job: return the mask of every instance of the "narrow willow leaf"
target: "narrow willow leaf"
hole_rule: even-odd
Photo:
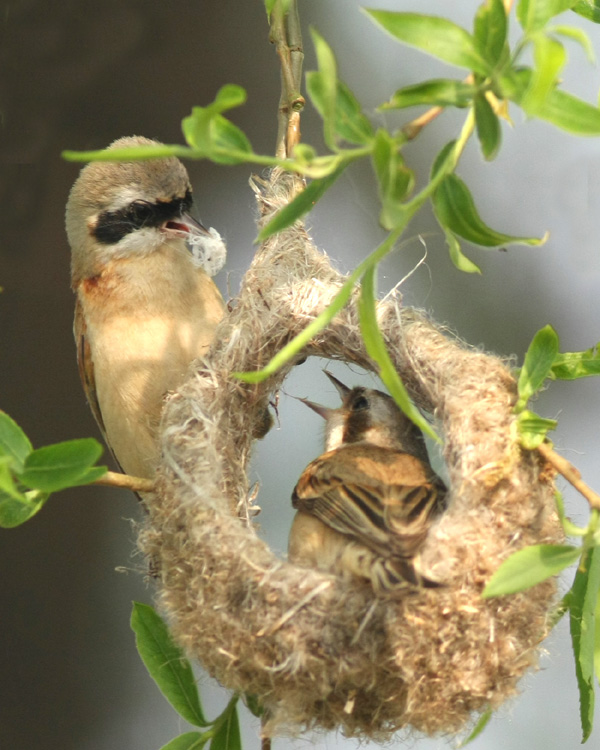
[[[361,294],[358,305],[360,327],[367,353],[378,364],[378,374],[397,404],[404,414],[424,432],[438,442],[441,442],[440,438],[413,403],[404,385],[393,364],[386,347],[384,339],[377,322],[375,298],[375,267],[371,267],[364,274],[361,285]]]
[[[350,143],[361,145],[369,143],[374,138],[374,131],[369,121],[363,113],[359,103],[350,89],[342,81],[337,81],[337,92],[335,101],[334,126],[335,134],[340,138]],[[306,74],[306,84],[309,95],[313,104],[324,120],[328,116],[325,84],[325,78],[321,72],[313,71]]]
[[[486,97],[484,93],[479,93],[475,98],[474,103],[476,130],[484,158],[489,161],[494,159],[498,152],[501,144],[501,129],[499,119],[495,113]]]
[[[525,406],[527,402],[542,386],[551,373],[553,364],[558,353],[559,343],[558,337],[552,326],[548,325],[536,332],[525,355],[523,366],[520,372],[517,386],[519,395],[519,399],[515,408],[516,412],[521,411]]]
[[[595,23],[600,23],[600,0],[580,0],[573,5],[572,10],[582,16]]]
[[[165,624],[152,607],[138,602],[134,602],[131,620],[131,627],[135,634],[136,647],[149,673],[165,697],[177,712],[192,725],[203,727],[208,725],[201,707],[197,686],[190,663],[184,656],[182,651],[174,642]]]
[[[558,379],[571,380],[596,375],[600,375],[600,344],[596,344],[595,346],[587,350],[579,352],[558,353],[552,365],[552,376]]]
[[[492,67],[496,65],[504,52],[507,34],[507,21],[505,8],[502,0],[486,0],[479,7],[475,16],[474,29],[474,39],[476,48],[479,53]]]
[[[397,143],[385,130],[381,129],[376,133],[372,154],[372,160],[378,182],[378,191],[382,206],[380,221],[384,228],[391,229],[403,220],[405,215],[402,201],[412,191],[414,184],[414,174],[405,164]]]
[[[13,419],[7,414],[0,409],[0,454],[11,457],[15,471],[20,472],[23,468],[25,460],[32,450],[32,446],[28,438],[23,431]]]
[[[533,37],[535,68],[528,88],[521,100],[520,105],[528,115],[535,116],[544,105],[548,97],[555,88],[561,71],[566,61],[566,51],[560,42],[540,32]]]
[[[517,5],[517,17],[523,29],[529,33],[537,32],[544,27],[551,18],[567,10],[576,4],[576,0],[520,0]]]
[[[257,238],[257,242],[263,242],[271,236],[290,226],[313,208],[316,203],[339,177],[346,167],[347,163],[328,176],[313,181],[290,202],[277,212],[273,217],[261,230]]]
[[[576,574],[573,586],[568,596],[570,612],[570,625],[580,699],[580,715],[583,735],[582,742],[586,741],[590,736],[593,726],[594,702],[594,688],[595,620],[595,616],[600,588],[600,549],[593,548],[586,551]]]
[[[474,38],[463,28],[446,19],[432,16],[410,13],[365,9],[368,16],[395,38],[404,43],[415,47],[450,64],[485,75],[489,73],[490,67],[477,50]]]
[[[210,734],[206,733],[202,734],[198,732],[189,732],[178,736],[159,749],[162,750],[201,750],[206,744],[210,738]]]
[[[523,410],[519,414],[517,422],[521,443],[526,450],[533,450],[539,446],[545,440],[548,431],[556,429],[558,422],[555,420],[541,417],[533,412],[528,410]]]
[[[493,713],[491,709],[486,709],[481,715],[473,729],[467,738],[458,746],[457,750],[461,750],[478,737],[483,731],[492,717]]]
[[[321,96],[320,101],[320,113],[323,119],[324,137],[327,146],[332,149],[335,147],[335,129],[337,86],[337,67],[334,54],[325,39],[312,27],[310,31],[317,58],[319,70],[319,88]]]
[[[360,105],[354,94],[346,84],[338,80],[337,85],[336,110],[336,131],[339,137],[350,143],[357,145],[369,144],[374,138],[374,130],[368,119],[364,114]]]
[[[46,502],[49,496],[48,493],[37,492],[17,495],[0,490],[0,527],[5,528],[14,528],[26,522],[39,512]]]
[[[406,87],[395,92],[388,102],[381,105],[378,109],[383,110],[402,108],[420,105],[450,106],[465,107],[470,104],[477,90],[474,85],[450,79],[433,79],[422,83]]]
[[[253,153],[252,146],[242,130],[220,114],[212,118],[210,125],[210,134],[211,140],[209,154],[211,160],[217,163],[230,165],[244,163],[248,160],[247,157]]]
[[[596,601],[595,615],[594,640],[594,666],[596,679],[600,684],[600,595]]]
[[[88,476],[89,471],[102,453],[103,449],[99,442],[91,438],[67,441],[43,447],[33,451],[26,458],[23,471],[18,474],[19,480],[28,487],[46,492],[55,492],[70,487],[78,485],[83,477]],[[96,477],[92,471],[92,480],[106,472],[105,467]]]
[[[457,237],[450,230],[446,229],[444,231],[446,240],[449,250],[449,254],[452,261],[456,268],[461,271],[467,273],[476,273],[481,274],[481,269],[463,254]]]
[[[246,694],[244,697],[245,704],[249,710],[255,717],[260,718],[262,717],[265,711],[264,707],[258,698],[254,695],[250,695]]]
[[[117,148],[88,151],[78,151],[66,150],[60,153],[63,158],[68,161],[86,162],[97,161],[121,161],[126,162],[151,159],[152,158],[165,158],[173,156],[179,156],[188,149],[174,145],[161,144],[156,146],[140,146],[115,149]]]
[[[567,545],[536,545],[523,548],[512,555],[500,565],[485,588],[482,594],[482,598],[489,598],[516,593],[527,589],[557,574],[577,561],[581,554],[581,548]]]
[[[237,698],[234,701],[230,702],[225,710],[225,714],[224,721],[217,720],[218,726],[216,730],[210,746],[210,750],[241,750],[241,739],[237,709],[236,704]]]
[[[600,135],[600,109],[562,90],[554,89],[548,96],[544,102],[535,112],[535,116],[575,135],[590,136]],[[506,96],[520,105],[532,78],[532,71],[526,67],[503,77],[501,81],[502,90]]]
[[[454,174],[448,174],[440,184],[433,197],[434,210],[440,224],[466,240],[485,247],[493,247],[507,244],[516,243],[535,246],[543,243],[545,239],[530,238],[513,236],[498,232],[492,229],[485,224],[479,215],[470,192],[464,182]]]
[[[595,63],[595,52],[591,41],[588,35],[582,30],[576,27],[559,25],[548,28],[548,32],[566,37],[574,41],[580,45],[584,51],[590,63]]]
[[[220,113],[243,105],[247,99],[247,93],[244,88],[236,84],[224,84],[218,91],[213,102],[207,106],[212,111]]]

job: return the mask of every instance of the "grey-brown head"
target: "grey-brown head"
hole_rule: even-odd
[[[192,205],[191,185],[186,169],[177,158],[170,157],[143,161],[115,162],[93,162],[83,168],[70,193],[66,210],[66,229],[72,252],[72,278],[74,283],[98,273],[110,259],[150,253],[165,242],[176,242],[183,245],[186,236],[209,233],[187,213]],[[110,145],[109,150],[141,145],[152,146],[162,145],[157,142],[140,136],[119,138]]]
[[[342,405],[336,409],[325,407],[305,399],[299,399],[326,420],[325,441],[325,450],[332,450],[345,444],[363,442],[405,452],[428,462],[427,453],[422,433],[419,429],[398,407],[391,397],[381,391],[358,386],[350,389],[326,370],[324,372],[335,386],[342,399]]]

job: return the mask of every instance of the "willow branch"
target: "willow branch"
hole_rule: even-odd
[[[305,100],[300,92],[303,60],[303,53],[301,32],[296,0],[291,0],[288,11],[284,15],[278,2],[275,6],[271,15],[270,41],[275,44],[277,53],[280,59],[281,69],[281,93],[278,114],[278,131],[276,149],[276,155],[280,158],[286,158],[290,156],[294,147],[300,140],[300,113],[304,106]]]
[[[587,500],[591,508],[600,511],[600,496],[593,490],[582,480],[579,470],[568,461],[553,450],[548,443],[542,443],[537,450],[544,458],[549,463]]]
[[[105,475],[94,481],[93,484],[128,489],[137,492],[152,492],[154,489],[154,482],[148,479],[115,472],[108,471]]]

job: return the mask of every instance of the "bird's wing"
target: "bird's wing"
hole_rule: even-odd
[[[75,307],[74,328],[74,333],[77,349],[77,357],[79,373],[82,384],[87,400],[104,439],[108,444],[105,427],[101,412],[97,395],[93,360],[90,345],[87,336],[87,327],[80,301],[77,298]]]
[[[355,444],[337,449],[324,454],[309,465],[300,478],[293,493],[292,501],[295,508],[312,514],[328,526],[362,544],[384,557],[395,556],[406,558],[414,556],[425,537],[433,516],[442,508],[445,489],[431,469],[414,456],[373,446],[366,447]]]

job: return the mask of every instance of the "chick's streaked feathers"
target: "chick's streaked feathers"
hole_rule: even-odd
[[[360,388],[340,390],[343,400],[342,406],[336,410],[307,404],[327,419],[326,440],[331,442],[331,423],[337,425],[335,434],[344,434],[342,442],[310,463],[301,476],[293,492],[292,504],[298,511],[290,537],[289,557],[290,561],[369,580],[378,594],[399,595],[416,586],[430,587],[438,585],[421,574],[415,566],[415,559],[426,537],[432,522],[445,506],[446,488],[429,464],[421,436],[386,394],[370,389]]]

